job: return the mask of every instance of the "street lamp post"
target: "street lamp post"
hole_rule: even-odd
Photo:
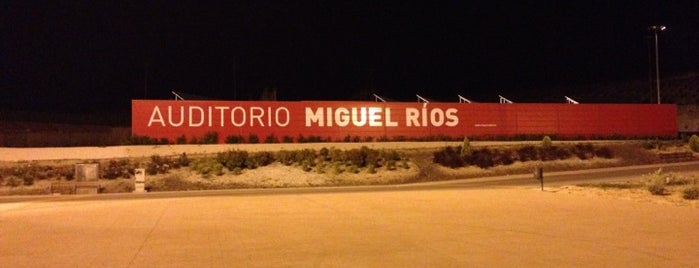
[[[659,58],[658,37],[658,33],[667,29],[667,27],[663,25],[654,25],[647,28],[654,33],[655,56],[655,67],[656,81],[657,103],[659,104],[661,103],[660,94],[660,85],[659,64]]]

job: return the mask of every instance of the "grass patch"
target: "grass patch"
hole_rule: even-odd
[[[643,188],[643,185],[639,183],[621,182],[603,182],[599,183],[586,183],[575,185],[580,187],[595,188],[599,188],[604,190],[611,189],[619,190],[632,189],[638,189]]]

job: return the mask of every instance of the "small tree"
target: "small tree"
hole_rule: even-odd
[[[695,134],[691,136],[689,140],[689,145],[692,151],[697,152],[699,152],[699,136],[698,136]]]
[[[469,139],[466,137],[464,137],[464,138],[460,154],[462,157],[469,156],[472,154],[472,148],[471,148]]]
[[[542,142],[542,147],[545,149],[550,149],[552,146],[552,141],[550,137],[548,136],[544,136]]]

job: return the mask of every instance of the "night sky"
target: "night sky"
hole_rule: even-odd
[[[414,101],[417,94],[439,101],[455,102],[457,93],[479,102],[498,102],[498,93],[517,102],[545,102],[580,93],[560,90],[568,86],[649,78],[649,49],[653,48],[647,27],[656,24],[668,25],[668,30],[660,34],[661,75],[699,70],[699,1],[557,1],[514,4],[503,1],[317,1],[274,1],[227,1],[223,4],[204,1],[160,1],[144,5],[141,1],[30,1],[3,1],[0,5],[0,109],[78,112],[129,110],[131,99],[171,99],[173,90],[212,98],[249,100],[259,98],[263,89],[277,89],[277,100],[369,100],[372,93],[400,101]]]

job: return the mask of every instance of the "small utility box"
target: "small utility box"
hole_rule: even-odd
[[[145,169],[141,168],[137,168],[139,169],[135,169],[135,178],[134,193],[144,193],[146,192],[145,187]]]
[[[83,181],[97,181],[99,178],[99,164],[95,163],[89,163],[85,164],[76,164],[75,167],[75,179],[80,182]]]

